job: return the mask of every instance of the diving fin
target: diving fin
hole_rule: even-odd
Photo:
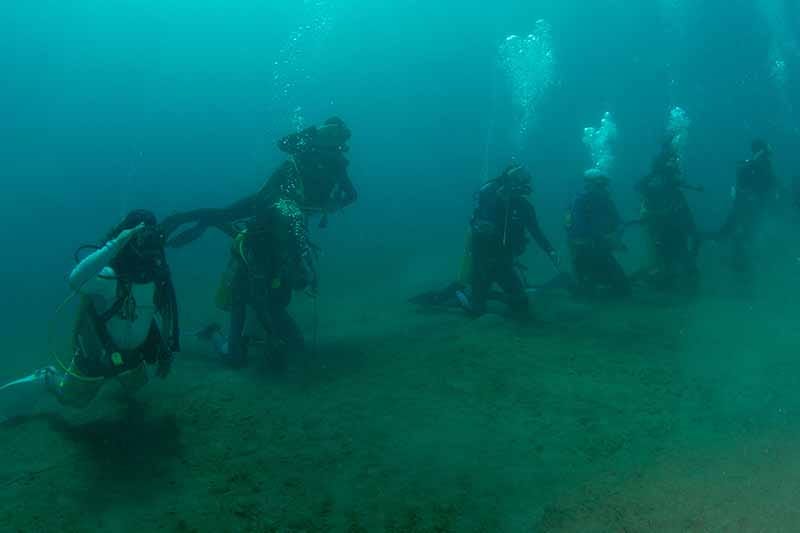
[[[409,299],[409,303],[425,307],[458,307],[457,296],[458,291],[464,290],[465,286],[459,282],[455,282],[442,289],[425,292]]]
[[[573,286],[573,282],[571,276],[565,272],[561,272],[551,279],[543,283],[528,286],[525,292],[534,293],[543,291],[547,291],[563,289],[568,289]]]
[[[0,386],[0,421],[6,420],[29,413],[34,405],[47,394],[48,380],[48,374],[57,372],[51,367],[46,367],[38,370],[28,376],[12,381]]]
[[[41,369],[29,375],[19,379],[10,382],[0,387],[0,391],[19,385],[25,384],[26,383],[43,382],[46,376],[46,369]]]

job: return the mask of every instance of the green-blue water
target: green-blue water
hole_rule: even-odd
[[[72,307],[57,316],[76,247],[99,239],[128,210],[144,206],[163,216],[183,209],[223,205],[257,190],[284,156],[274,144],[281,136],[336,114],[353,129],[350,172],[360,199],[311,236],[321,248],[319,301],[296,297],[292,310],[307,338],[309,353],[295,354],[284,377],[272,376],[256,363],[241,372],[223,367],[205,344],[188,337],[168,381],[154,381],[131,402],[110,386],[86,411],[71,411],[41,400],[26,415],[0,424],[0,525],[12,531],[796,531],[800,479],[797,302],[800,274],[796,210],[789,201],[794,177],[799,175],[800,9],[794,0],[535,1],[463,2],[335,0],[6,2],[0,9],[0,158],[3,306],[0,313],[2,383],[49,363],[51,329],[63,342]],[[707,245],[700,255],[701,288],[692,296],[637,289],[629,302],[577,302],[561,291],[533,298],[534,323],[521,325],[496,312],[475,321],[457,312],[421,311],[405,302],[416,293],[448,284],[458,273],[475,189],[514,159],[534,173],[534,199],[544,231],[567,259],[564,215],[593,159],[583,134],[609,113],[617,129],[615,142],[597,147],[612,176],[612,192],[626,221],[640,213],[634,183],[648,172],[676,105],[689,117],[682,161],[688,181],[704,186],[704,193],[686,193],[703,230],[719,228],[730,206],[737,162],[748,157],[754,137],[770,141],[782,197],[758,236],[756,282],[747,288],[727,266],[728,247]],[[169,253],[186,332],[226,318],[212,303],[231,245],[221,234],[210,234],[193,246]],[[635,226],[625,236],[630,251],[620,259],[628,273],[639,269],[646,255],[643,232]],[[532,282],[550,278],[551,266],[533,249],[524,257]]]

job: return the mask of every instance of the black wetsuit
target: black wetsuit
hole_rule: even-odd
[[[485,185],[476,195],[476,207],[472,220],[472,273],[471,277],[472,295],[471,308],[477,315],[485,312],[487,299],[493,283],[500,285],[508,297],[509,305],[515,313],[525,313],[529,304],[525,291],[526,286],[515,265],[515,260],[525,252],[528,232],[544,251],[551,255],[554,249],[540,228],[535,209],[526,197],[521,195],[506,196],[502,190],[501,181],[492,181]]]
[[[693,286],[697,280],[698,273],[696,263],[700,242],[699,233],[687,200],[682,189],[687,186],[680,180],[656,174],[652,174],[639,182],[637,188],[642,196],[642,222],[646,230],[653,263],[647,275],[649,281],[661,288],[671,288],[682,280]]]
[[[293,214],[281,212],[281,207],[275,206],[267,212],[268,221],[260,217],[257,225],[251,226],[235,239],[227,274],[230,293],[230,325],[228,354],[231,363],[239,365],[246,361],[247,339],[243,336],[248,305],[253,309],[259,322],[269,335],[266,353],[268,360],[276,367],[284,366],[286,351],[302,349],[303,335],[288,311],[294,290],[302,290],[315,283],[312,260],[307,243],[302,235],[298,239],[296,230],[290,226],[303,222],[296,220],[303,215],[298,211]]]
[[[777,188],[777,182],[770,159],[766,155],[740,163],[737,174],[736,193],[732,209],[719,232],[717,239],[730,239],[733,247],[732,263],[734,268],[741,271],[751,271],[753,259],[751,250],[759,224]]]
[[[606,288],[613,295],[619,296],[626,295],[631,291],[626,274],[614,256],[616,247],[622,227],[622,222],[617,209],[607,191],[602,189],[586,191],[577,198],[571,210],[568,225],[568,237],[576,280],[576,290],[582,295],[591,296],[600,288]]]

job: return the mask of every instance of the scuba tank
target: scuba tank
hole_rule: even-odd
[[[245,244],[247,237],[247,230],[243,228],[236,236],[231,250],[232,254],[227,267],[223,272],[215,296],[215,304],[218,309],[226,312],[230,312],[233,306],[233,286],[237,268],[237,264],[240,260],[247,263]]]

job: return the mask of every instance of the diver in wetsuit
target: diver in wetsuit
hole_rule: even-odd
[[[269,209],[279,198],[286,198],[296,203],[307,217],[321,215],[320,227],[327,225],[327,216],[357,201],[357,192],[347,173],[349,162],[345,155],[349,150],[348,142],[352,133],[340,118],[335,117],[327,120],[320,126],[314,126],[282,138],[278,144],[279,149],[288,155],[287,160],[278,167],[259,191],[225,208],[211,208],[199,209],[173,215],[166,218],[162,225],[168,237],[185,224],[194,224],[168,241],[169,247],[182,247],[201,237],[208,227],[223,228],[233,222],[255,217],[261,209]]]
[[[525,291],[526,286],[515,264],[527,247],[527,232],[548,255],[557,267],[559,263],[558,254],[543,233],[539,225],[535,209],[527,197],[531,194],[531,176],[523,166],[511,165],[497,178],[490,181],[476,193],[476,205],[471,222],[471,271],[470,280],[471,296],[467,297],[465,293],[460,294],[464,306],[474,315],[484,314],[491,287],[496,282],[507,295],[507,302],[513,313],[521,316],[528,313],[528,299]]]
[[[178,308],[169,268],[164,254],[164,237],[153,214],[147,211],[133,211],[111,232],[105,244],[86,257],[74,268],[69,277],[69,285],[82,300],[72,337],[72,361],[68,364],[58,361],[62,368],[47,367],[2,389],[0,396],[24,388],[36,387],[51,392],[64,406],[83,407],[89,404],[107,380],[116,379],[128,393],[135,392],[148,381],[147,365],[155,365],[157,376],[165,377],[169,374],[174,353],[179,351]]]
[[[664,144],[660,153],[654,160],[651,173],[637,183],[637,190],[642,195],[641,222],[644,227],[651,258],[651,264],[642,275],[646,281],[660,289],[672,289],[681,284],[693,289],[698,279],[698,272],[696,262],[701,239],[683,189],[702,191],[701,187],[689,185],[682,180],[678,154],[675,150],[671,139],[667,139]]]
[[[755,140],[752,144],[752,158],[740,163],[738,168],[736,184],[733,190],[733,206],[721,229],[715,237],[716,240],[730,239],[732,246],[732,267],[739,272],[752,272],[753,268],[752,248],[759,225],[765,213],[777,196],[778,184],[772,165],[772,150],[764,140]]]
[[[590,169],[584,175],[585,189],[575,201],[568,215],[567,224],[568,240],[572,258],[575,277],[575,292],[580,296],[591,297],[602,291],[609,295],[618,297],[630,294],[630,284],[624,271],[614,256],[614,252],[625,248],[621,241],[623,226],[621,218],[609,192],[609,178],[598,169]]]
[[[302,350],[304,343],[303,336],[287,309],[292,299],[293,291],[307,290],[316,292],[316,277],[311,246],[308,241],[303,213],[295,203],[281,198],[268,208],[264,209],[235,236],[228,267],[217,295],[217,305],[230,313],[230,330],[226,339],[215,329],[205,331],[204,335],[212,340],[217,350],[230,365],[238,367],[246,364],[249,340],[244,333],[248,308],[253,310],[258,321],[268,335],[265,356],[272,369],[281,370],[285,365],[287,352]]]

